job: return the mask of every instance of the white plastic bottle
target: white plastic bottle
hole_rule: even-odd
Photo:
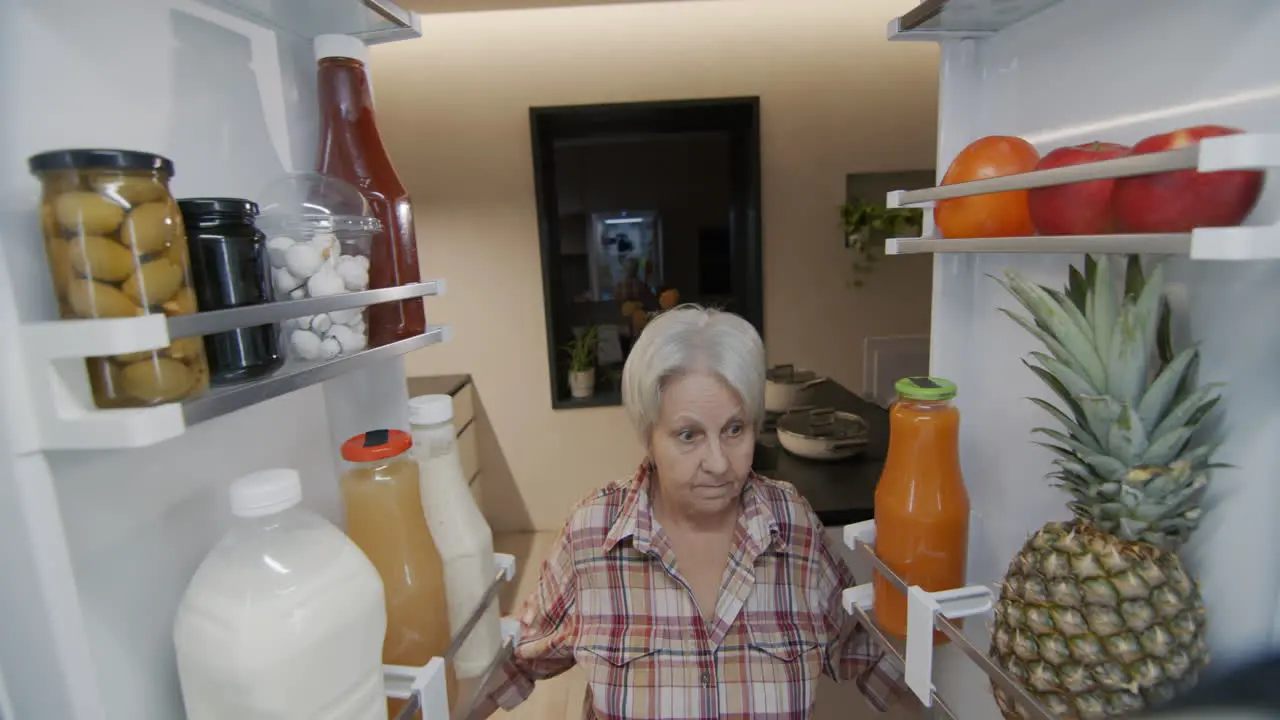
[[[380,659],[386,623],[383,585],[372,563],[344,533],[320,517],[298,507],[302,487],[296,470],[278,469],[254,473],[237,480],[230,488],[231,509],[239,520],[204,559],[186,589],[175,619],[174,636],[183,699],[188,720],[386,720],[387,707]]]
[[[461,466],[453,423],[452,397],[445,395],[425,395],[409,399],[409,418],[413,439],[413,452],[419,465],[420,491],[424,515],[443,562],[451,631],[456,637],[496,576],[492,532],[476,504]],[[498,607],[494,601],[454,658],[454,669],[460,679],[480,676],[498,651],[501,641]]]

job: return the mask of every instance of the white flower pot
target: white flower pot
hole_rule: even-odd
[[[568,379],[572,398],[586,398],[590,397],[594,394],[595,378],[595,368],[584,371],[570,371]]]

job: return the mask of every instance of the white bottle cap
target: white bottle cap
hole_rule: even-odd
[[[337,57],[355,59],[367,65],[368,61],[368,49],[364,42],[356,37],[343,34],[323,34],[316,37],[313,44],[316,62],[331,57]]]
[[[299,473],[292,469],[270,469],[249,474],[235,481],[229,489],[231,509],[236,516],[244,518],[261,517],[281,512],[297,505],[302,499],[301,483]]]
[[[453,417],[453,408],[451,395],[424,395],[409,399],[408,407],[409,422],[413,425],[432,425],[450,422]]]

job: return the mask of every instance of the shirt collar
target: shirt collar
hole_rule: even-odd
[[[642,552],[648,552],[653,544],[654,522],[649,497],[649,483],[654,471],[652,463],[646,459],[639,467],[630,480],[624,483],[626,487],[626,497],[622,504],[617,517],[606,536],[603,546],[604,552],[609,552],[624,540],[630,538],[634,548]],[[779,533],[778,521],[768,505],[761,497],[758,486],[762,479],[751,470],[744,486],[742,498],[743,507],[738,522],[739,530],[745,532],[746,540],[754,554],[758,554],[769,548]]]

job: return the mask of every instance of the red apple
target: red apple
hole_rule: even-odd
[[[1031,219],[1041,235],[1076,235],[1103,234],[1112,231],[1111,195],[1116,181],[1112,179],[1103,179],[1029,190],[1028,201]],[[1094,142],[1086,144],[1055,149],[1041,159],[1035,169],[1040,170],[1069,166],[1123,157],[1130,153],[1130,147],[1113,143]]]
[[[1225,171],[1204,173],[1189,169],[1116,179],[1112,198],[1112,207],[1116,226],[1120,231],[1137,233],[1188,232],[1197,227],[1237,226],[1250,214],[1261,192],[1265,173],[1258,171]],[[1133,155],[1171,150],[1197,144],[1201,139],[1241,133],[1240,129],[1207,125],[1186,128],[1144,139],[1132,148]]]

